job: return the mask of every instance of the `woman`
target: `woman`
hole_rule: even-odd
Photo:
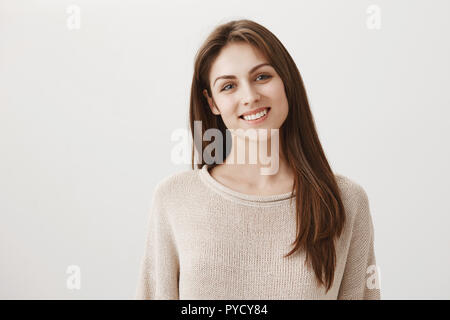
[[[153,197],[153,203],[148,225],[148,234],[136,297],[143,299],[380,299],[380,294],[374,250],[374,233],[367,195],[362,187],[345,176],[333,173],[320,144],[302,80],[294,61],[279,40],[269,30],[251,20],[238,20],[218,26],[209,36],[197,53],[191,90],[190,111],[190,123],[193,139],[192,170],[174,174],[158,184]],[[266,149],[270,161],[261,156],[260,149]],[[215,145],[211,148],[212,135]],[[250,130],[259,134],[247,134]]]

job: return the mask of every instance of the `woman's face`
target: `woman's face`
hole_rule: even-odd
[[[268,64],[268,60],[254,47],[246,43],[230,43],[224,47],[212,65],[209,76],[210,85],[212,97],[209,97],[205,89],[203,93],[207,99],[212,112],[217,115],[221,115],[223,121],[228,129],[279,129],[287,117],[288,113],[288,103],[284,87],[283,81],[272,66]]]

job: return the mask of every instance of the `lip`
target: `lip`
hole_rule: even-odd
[[[240,115],[240,117],[250,115],[252,115],[262,111],[268,108],[270,109],[270,107],[268,106],[264,106],[266,107],[261,107],[256,109],[252,111],[246,112]]]
[[[263,107],[255,110],[260,110],[256,112],[256,113],[261,111],[265,109],[267,109],[267,113],[263,116],[260,118],[253,120],[247,120],[243,119],[243,116],[239,117],[241,121],[243,121],[248,124],[255,125],[253,124],[258,124],[266,120],[268,116],[270,113],[271,108],[269,107]],[[249,114],[247,112],[247,114],[243,114],[245,115]],[[254,114],[252,113],[254,112],[250,113],[250,114]]]

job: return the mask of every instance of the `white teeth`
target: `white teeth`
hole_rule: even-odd
[[[252,115],[244,116],[243,117],[244,119],[248,121],[249,120],[255,120],[260,118],[266,114],[267,114],[268,109],[266,109],[258,113]]]

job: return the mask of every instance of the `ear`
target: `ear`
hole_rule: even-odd
[[[211,110],[213,114],[218,115],[220,115],[220,112],[214,102],[212,98],[212,97],[209,96],[207,91],[205,88],[203,91],[203,94],[207,100],[208,103]]]

